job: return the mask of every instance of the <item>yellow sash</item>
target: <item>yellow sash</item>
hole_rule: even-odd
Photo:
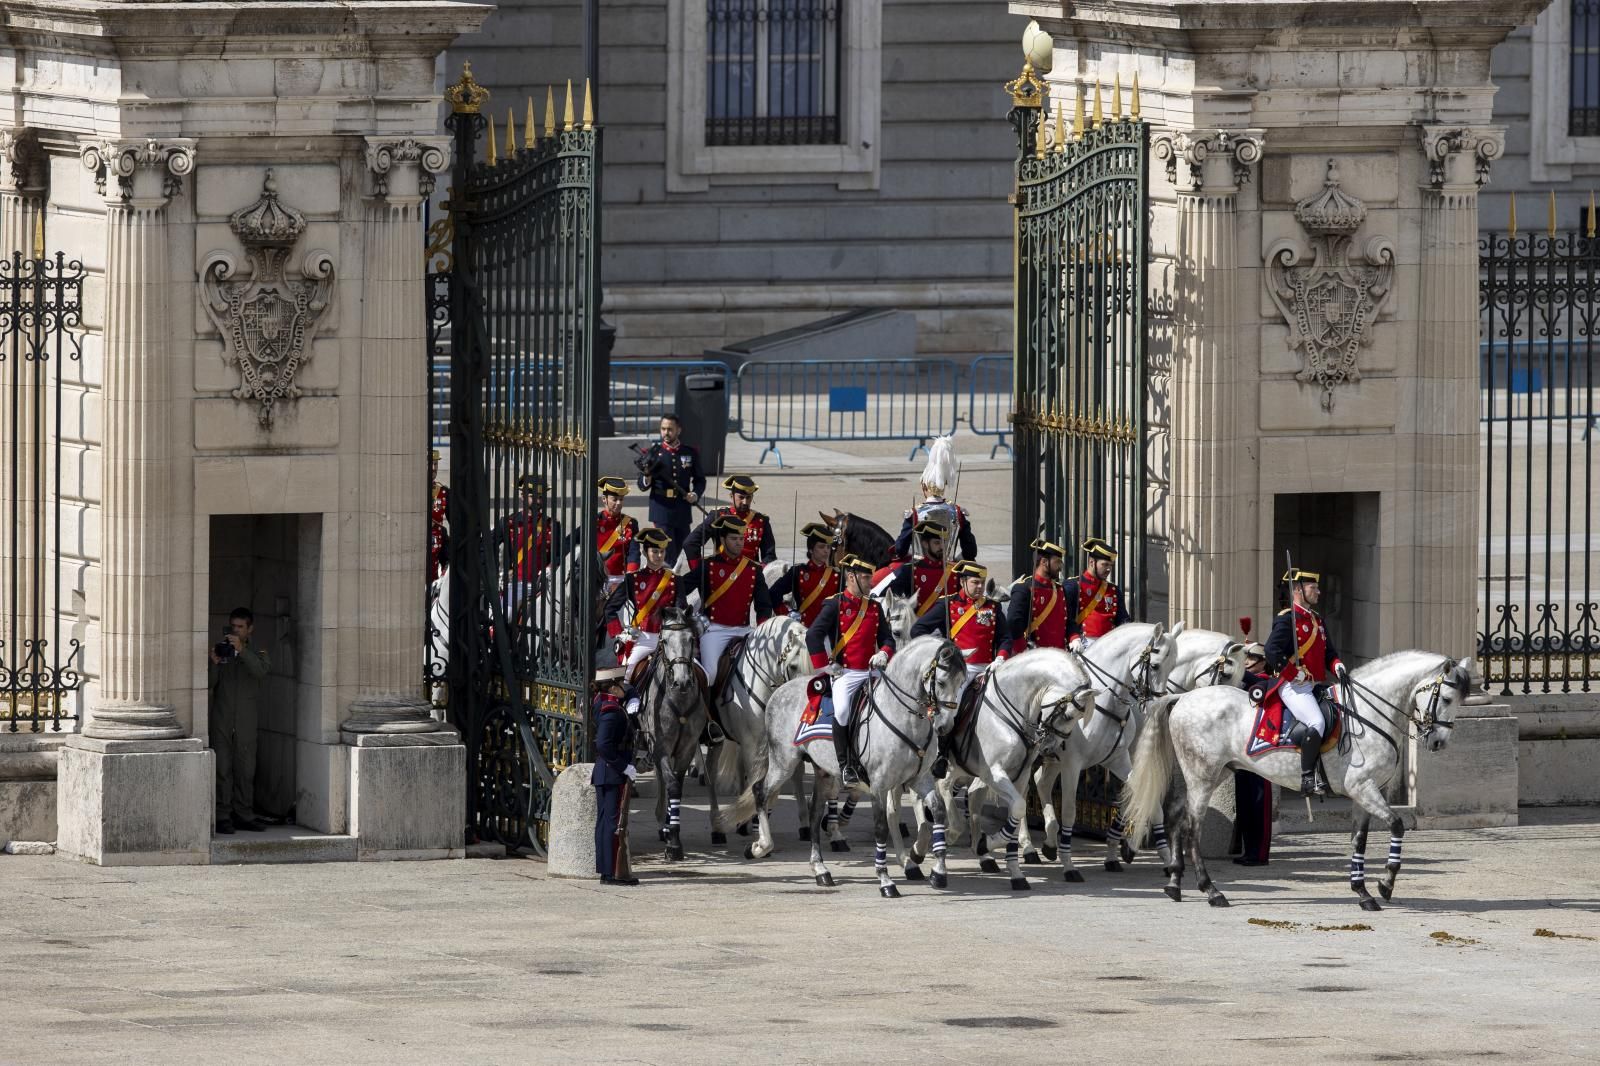
[[[816,586],[800,605],[799,612],[803,616],[815,604],[817,600],[824,592],[834,575],[834,569],[829,566],[824,568],[823,573]]]
[[[1305,657],[1313,647],[1319,635],[1319,626],[1315,615],[1311,615],[1312,625],[1310,634],[1306,639],[1304,643],[1299,645],[1297,653],[1297,659],[1303,661]]]
[[[917,612],[919,616],[927,611],[933,604],[935,600],[943,596],[951,571],[950,562],[944,562],[937,584],[930,591],[926,599],[918,603]]]
[[[619,520],[618,524],[613,530],[605,542],[600,547],[598,552],[602,555],[606,555],[615,547],[617,542],[621,536],[627,522],[626,516]]]
[[[985,600],[979,600],[974,602],[950,628],[949,636],[953,641],[961,630],[977,613],[986,604]]]
[[[1101,581],[1098,586],[1097,590],[1087,605],[1080,610],[1077,616],[1077,621],[1080,626],[1101,602],[1109,586],[1109,582]]]
[[[1035,632],[1049,616],[1058,602],[1060,587],[1053,585],[1051,591],[1050,598],[1040,614],[1033,617],[1030,622],[1027,631],[1029,635]]]
[[[643,603],[637,606],[634,616],[634,624],[637,625],[645,621],[658,603],[672,577],[671,572],[663,572],[655,588]]]
[[[836,658],[842,655],[868,615],[872,613],[872,604],[863,601],[861,611],[841,637],[834,650],[833,656]]]
[[[733,569],[718,588],[714,590],[704,605],[705,610],[709,610],[737,581],[750,562],[748,558],[741,556]]]
[[[516,557],[516,565],[519,570],[527,552],[535,547],[535,542],[542,537],[544,529],[544,521],[542,517],[536,521],[533,531],[523,539],[523,543],[519,546]]]

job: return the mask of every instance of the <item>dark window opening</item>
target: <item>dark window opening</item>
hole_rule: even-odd
[[[842,44],[841,7],[844,0],[707,0],[707,144],[711,146],[743,146],[840,144],[840,121]]]
[[[1571,0],[1569,135],[1576,137],[1600,136],[1600,0]]]

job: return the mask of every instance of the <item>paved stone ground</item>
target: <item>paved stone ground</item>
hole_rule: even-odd
[[[1089,868],[1085,885],[1067,886],[1038,866],[1025,896],[960,857],[948,892],[910,885],[898,902],[878,899],[864,841],[834,864],[839,887],[815,888],[793,836],[793,809],[779,810],[780,854],[760,865],[737,859],[740,841],[711,855],[703,808],[685,810],[689,860],[670,869],[658,861],[648,818],[634,819],[642,886],[627,890],[546,878],[542,862],[524,860],[100,870],[53,858],[0,856],[0,976],[8,1008],[0,1062],[335,1063],[933,1063],[1095,1061],[1176,1062],[1593,1062],[1600,1058],[1600,813],[1531,809],[1521,829],[1411,833],[1397,903],[1380,915],[1361,914],[1345,888],[1343,835],[1295,836],[1264,870],[1217,866],[1235,906],[1213,911],[1196,893],[1177,906],[1161,895],[1159,872],[1145,859],[1120,876]],[[1536,937],[1539,928],[1586,940]]]

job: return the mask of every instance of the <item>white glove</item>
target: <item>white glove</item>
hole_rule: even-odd
[[[629,780],[631,782],[636,780],[637,772],[636,766],[629,764],[623,771],[625,775]]]
[[[1004,660],[996,659],[986,665],[985,670],[985,674],[992,674],[1001,664]]]
[[[640,636],[640,631],[632,626],[624,628],[620,635],[623,639],[630,643],[637,643]]]
[[[869,668],[882,671],[889,664],[889,655],[887,651],[879,649],[871,658],[869,662]]]
[[[641,708],[641,701],[639,697],[632,697],[627,702],[624,709],[628,715],[637,715]]]
[[[1073,637],[1068,643],[1068,649],[1074,652],[1079,652],[1081,645],[1081,637]]]

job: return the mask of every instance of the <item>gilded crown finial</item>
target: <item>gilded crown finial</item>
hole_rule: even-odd
[[[477,114],[490,96],[490,91],[476,83],[472,75],[470,62],[465,62],[460,80],[445,90],[444,97],[451,106],[453,112],[459,114]]]

